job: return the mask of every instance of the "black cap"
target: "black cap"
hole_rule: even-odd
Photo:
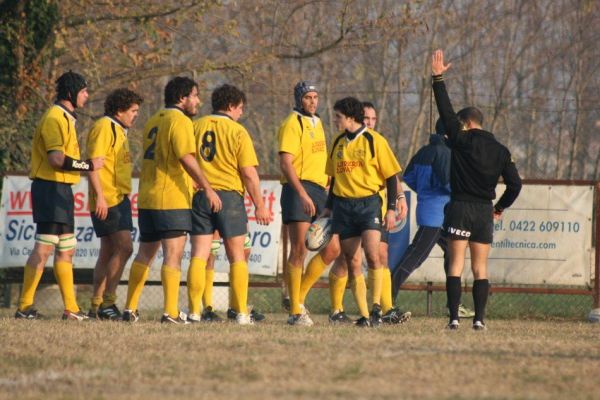
[[[63,74],[56,80],[56,84],[57,100],[65,100],[70,101],[74,108],[77,108],[77,96],[80,91],[88,86],[87,82],[83,76],[70,70]]]

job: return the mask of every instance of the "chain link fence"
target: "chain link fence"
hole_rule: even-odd
[[[509,288],[510,292],[499,291],[506,288],[492,288],[488,303],[488,318],[509,319],[519,318],[536,319],[557,319],[584,320],[594,305],[592,290],[587,291],[581,288],[535,287],[537,293],[528,293],[532,288],[528,286],[513,287]],[[445,293],[441,285],[408,285],[408,290],[401,290],[396,300],[396,307],[412,312],[413,316],[443,316],[447,314]],[[268,314],[283,313],[282,302],[283,296],[282,283],[279,277],[271,278],[251,275],[248,303],[257,311]],[[158,318],[162,312],[163,302],[163,292],[160,283],[160,272],[154,271],[144,289],[139,302],[140,313],[146,318]],[[63,307],[58,285],[51,283],[40,283],[36,294],[35,306],[41,313],[51,317],[59,318]],[[20,292],[19,269],[12,269],[9,275],[6,270],[0,272],[0,303],[3,307],[16,308]],[[326,280],[321,279],[309,293],[305,305],[313,314],[326,314],[330,312],[329,292]],[[216,273],[213,294],[213,307],[224,317],[229,304],[229,290],[226,273]],[[78,305],[85,311],[89,309],[92,292],[91,280],[85,284],[76,284]],[[351,291],[347,290],[344,299],[345,310],[352,315],[357,315],[357,309]],[[117,290],[117,305],[122,309],[126,300],[127,285],[122,283]],[[179,304],[182,311],[187,309],[187,289],[183,282],[179,294]],[[467,287],[463,292],[462,303],[467,307],[472,309],[473,305],[470,291]],[[82,282],[91,277],[89,271],[76,270],[75,277],[76,282]],[[47,270],[42,282],[53,281],[52,271]],[[554,292],[559,291],[573,294],[539,293],[541,291]]]

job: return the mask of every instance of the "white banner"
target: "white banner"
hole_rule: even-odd
[[[594,186],[540,185],[524,185],[516,202],[504,212],[501,221],[495,225],[494,240],[490,254],[488,268],[490,281],[494,284],[505,285],[515,284],[588,286],[591,282],[591,272],[593,267],[592,226]],[[409,282],[444,282],[443,253],[437,245],[427,260],[409,277]],[[470,259],[468,253],[463,276],[471,282]],[[413,235],[417,228],[415,218],[412,218],[411,231]],[[504,185],[498,185],[497,194],[504,192]]]
[[[31,182],[26,176],[6,176],[3,180],[1,209],[0,210],[0,234],[2,241],[0,248],[0,267],[12,267],[24,265],[34,245],[35,225],[32,218],[31,197],[30,190]],[[273,217],[269,226],[258,225],[254,220],[254,208],[249,197],[245,198],[246,209],[249,217],[249,229],[252,239],[252,251],[249,261],[250,274],[255,274],[272,276],[276,275],[277,253],[280,241],[281,221],[281,213],[279,200],[281,187],[279,181],[262,181],[261,186],[265,202]],[[78,242],[73,262],[76,268],[94,268],[99,251],[100,242],[95,235],[92,225],[89,211],[87,179],[82,178],[79,184],[73,186],[75,202],[75,233]],[[134,243],[134,255],[137,251],[139,235],[137,221],[137,198],[138,178],[132,180],[132,192],[130,196],[132,208],[134,230],[132,236]],[[190,256],[190,245],[188,240],[181,269],[187,270]],[[221,252],[217,266],[219,271],[229,270],[223,252]],[[162,250],[152,264],[159,267],[162,262]],[[50,258],[48,266],[53,262]]]

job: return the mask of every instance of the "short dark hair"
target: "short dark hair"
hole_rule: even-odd
[[[376,109],[373,103],[368,101],[363,101],[362,104],[363,108],[370,108],[374,110],[376,110]]]
[[[246,103],[246,98],[245,93],[236,87],[232,85],[227,84],[223,84],[215,89],[212,93],[211,98],[211,103],[213,112],[222,111],[227,111],[230,106],[234,107],[239,105],[241,103]]]
[[[131,106],[135,104],[139,105],[143,103],[143,98],[136,93],[126,88],[120,88],[111,92],[107,97],[104,104],[104,111],[105,115],[111,116],[115,116],[119,112],[123,112],[128,110]]]
[[[465,124],[470,121],[479,125],[483,125],[483,114],[478,108],[470,106],[472,107],[467,107],[460,110],[457,114],[457,116],[461,123]]]
[[[190,95],[194,87],[198,88],[198,84],[193,80],[187,77],[175,77],[168,82],[164,90],[165,106],[171,106],[176,104],[180,102],[182,98]]]
[[[353,97],[347,97],[337,101],[334,105],[334,110],[339,112],[348,117],[354,119],[358,123],[362,124],[364,120],[364,111],[363,104],[357,99]]]

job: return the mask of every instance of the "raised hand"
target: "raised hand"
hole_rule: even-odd
[[[432,75],[441,75],[447,71],[450,67],[451,63],[444,65],[444,55],[442,50],[439,49],[434,51],[432,58]]]

